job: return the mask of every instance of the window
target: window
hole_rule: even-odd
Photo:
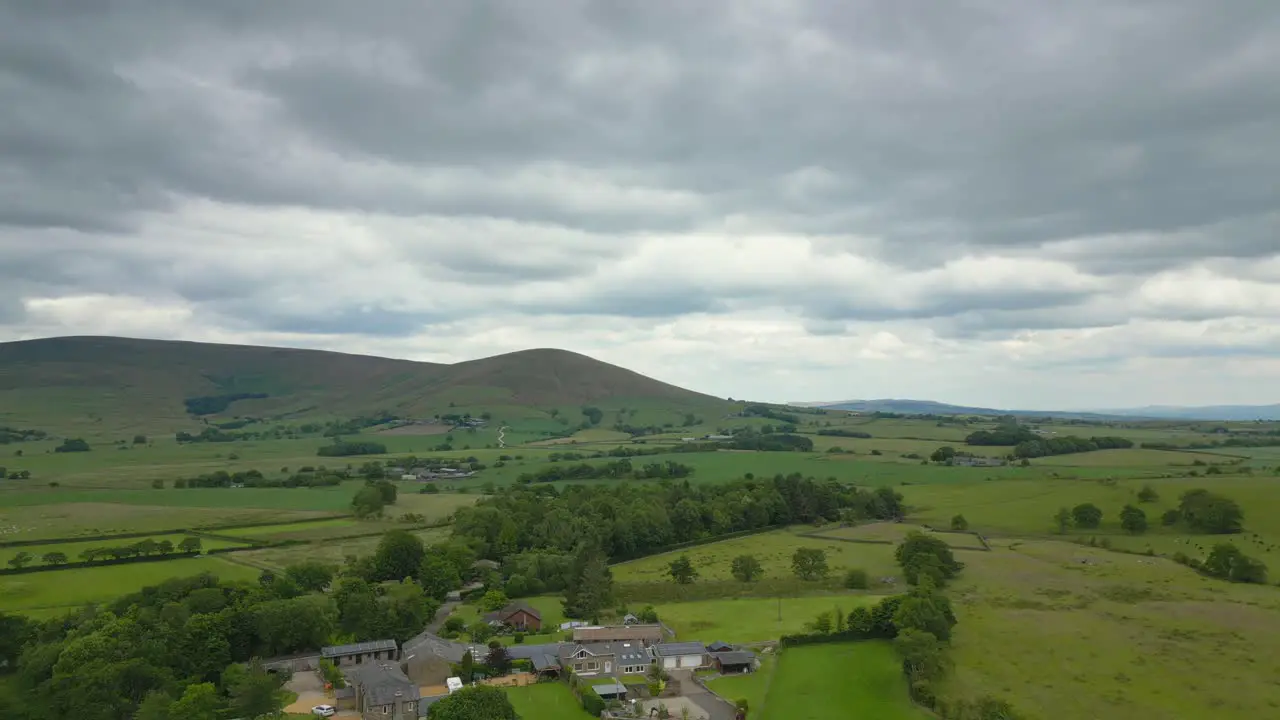
[[[594,671],[598,669],[598,663],[594,661],[586,663],[586,669],[589,671]]]
[[[382,705],[382,714],[386,715],[387,714],[391,714],[393,707],[392,705]]]
[[[416,703],[413,701],[409,701],[404,704],[404,708],[406,712],[414,712],[416,709]]]

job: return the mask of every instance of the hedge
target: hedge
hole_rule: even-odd
[[[165,561],[182,558],[199,556],[200,552],[190,553],[183,553],[175,552],[165,555],[138,556],[126,558],[116,558],[89,562],[85,561],[68,562],[60,565],[48,565],[44,564],[28,566],[23,568],[10,568],[0,569],[0,576],[25,574],[48,571],[53,571],[137,563]]]
[[[0,542],[0,548],[7,547],[23,547],[70,543],[106,541],[118,539],[127,539],[177,534],[189,534],[189,529],[172,529],[141,532],[133,532],[114,534],[91,535],[30,540],[19,540]]]
[[[611,558],[612,562],[622,562],[627,560],[638,559],[651,556],[699,546],[768,532],[785,528],[787,525],[773,525],[739,531],[673,544],[649,551],[639,555],[618,556]]]

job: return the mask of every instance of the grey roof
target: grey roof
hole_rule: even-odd
[[[551,669],[560,669],[560,664],[557,655],[553,654],[538,654],[530,658],[534,669],[539,672]]]
[[[528,645],[520,644],[512,645],[507,647],[508,655],[509,659],[532,659],[538,656],[547,654],[558,655],[563,644],[555,643],[552,644],[532,644]]]
[[[618,626],[587,626],[574,628],[573,635],[575,641],[584,642],[601,642],[635,640],[644,640],[652,642],[660,642],[663,636],[661,625],[651,624]]]
[[[755,658],[753,653],[742,651],[727,651],[727,652],[714,653],[713,657],[724,665],[748,665],[753,663]]]
[[[706,646],[707,650],[714,653],[719,652],[725,652],[733,650],[732,646],[722,641],[716,641]]]
[[[418,702],[418,716],[422,718],[426,717],[430,706],[448,696],[447,694],[445,695],[441,695],[421,697]]]
[[[349,684],[359,686],[366,705],[382,705],[419,699],[419,688],[402,672],[396,663],[371,662],[343,670],[348,679]]]
[[[395,652],[398,646],[395,640],[388,639],[335,646],[326,646],[321,649],[321,657],[328,658],[376,652],[389,650]]]
[[[405,661],[410,661],[414,655],[430,654],[444,659],[452,663],[460,663],[467,651],[472,650],[474,660],[481,661],[483,657],[487,657],[487,647],[479,656],[474,649],[467,645],[450,641],[435,635],[424,632],[407,641],[404,645],[402,656]]]
[[[683,642],[679,643],[661,643],[656,646],[656,651],[658,656],[669,657],[674,656],[697,655],[705,654],[706,650],[701,643],[693,642]]]
[[[573,658],[580,650],[584,650],[592,656],[598,657],[607,656],[613,656],[619,665],[649,664],[651,657],[645,648],[639,642],[614,642],[612,643],[590,643],[561,645],[557,654],[563,661]]]
[[[616,682],[610,682],[606,683],[601,683],[592,685],[592,689],[599,695],[621,695],[627,693],[627,688],[623,684]]]

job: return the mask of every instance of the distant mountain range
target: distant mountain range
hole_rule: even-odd
[[[821,402],[794,402],[789,404],[798,407],[818,407],[859,412],[887,412],[903,414],[970,415],[1005,415],[1107,420],[1126,418],[1228,421],[1280,420],[1280,404],[1264,405],[1230,405],[1193,407],[1185,406],[1149,406],[1137,408],[1103,409],[1084,411],[999,409],[956,405],[924,400],[896,399],[876,399]]]

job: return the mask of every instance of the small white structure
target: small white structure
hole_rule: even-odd
[[[446,679],[446,684],[449,694],[455,693],[463,688],[463,683],[459,677],[450,677]]]
[[[417,480],[417,475],[411,474],[402,474],[400,479],[403,481],[413,481]]]

